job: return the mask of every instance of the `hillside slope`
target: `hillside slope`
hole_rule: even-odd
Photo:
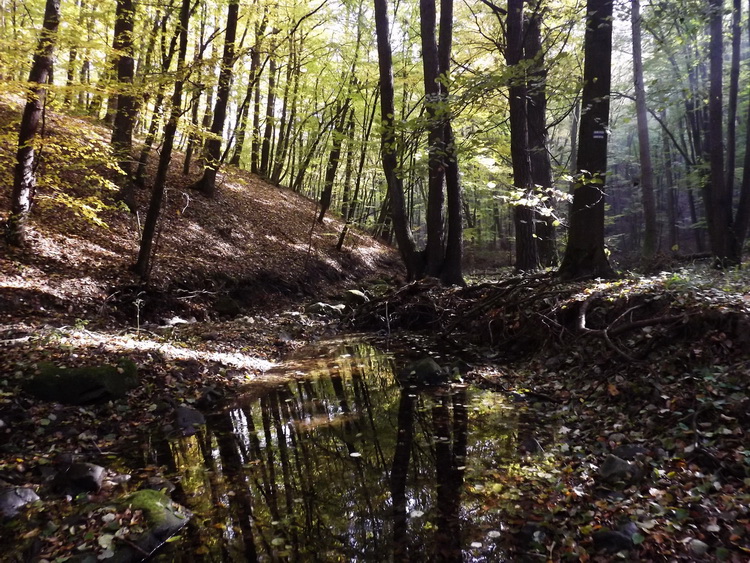
[[[157,252],[148,289],[128,270],[138,253],[139,227],[145,217],[151,191],[145,189],[138,192],[139,213],[135,216],[115,207],[102,208],[101,202],[111,202],[115,172],[105,164],[110,130],[92,122],[49,110],[46,116],[46,133],[42,143],[36,204],[31,217],[31,243],[24,252],[4,245],[0,263],[0,314],[8,318],[45,314],[48,309],[66,317],[79,318],[131,308],[137,298],[145,318],[154,317],[169,308],[199,316],[219,303],[217,314],[241,309],[258,310],[273,309],[292,298],[309,297],[367,278],[400,273],[396,252],[365,235],[351,230],[342,252],[335,248],[343,223],[329,215],[321,225],[315,222],[316,204],[288,189],[276,187],[245,171],[230,167],[221,168],[216,198],[208,199],[188,188],[201,172],[196,167],[189,176],[182,175],[182,154],[173,158],[156,246]],[[0,180],[6,188],[0,191],[0,207],[4,219],[9,208],[15,150],[15,134],[20,116],[20,104],[0,99]],[[152,153],[150,175],[158,157]]]

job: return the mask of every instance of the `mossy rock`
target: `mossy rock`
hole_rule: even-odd
[[[398,379],[403,384],[421,386],[433,386],[442,385],[448,383],[450,379],[450,371],[441,367],[433,358],[428,356],[416,361],[407,364],[405,368],[398,373]]]
[[[40,363],[36,374],[24,384],[24,390],[30,394],[42,400],[74,405],[79,405],[120,399],[124,397],[128,391],[137,386],[137,366],[132,360],[123,359],[116,365],[108,365],[71,368],[60,367],[48,362]]]
[[[149,557],[170,538],[178,533],[188,522],[192,516],[191,512],[174,502],[167,496],[161,492],[150,489],[142,489],[115,501],[118,512],[123,512],[127,509],[140,510],[145,518],[141,525],[143,532],[127,537],[127,542],[113,542],[109,552],[98,556],[91,553],[84,553],[73,557],[70,561],[77,563],[85,563],[97,561],[103,561],[107,563],[133,563],[143,561]],[[92,509],[92,505],[87,505],[82,509],[89,513]],[[118,525],[107,531],[111,533],[117,531]]]

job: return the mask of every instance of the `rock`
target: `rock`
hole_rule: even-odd
[[[597,531],[592,535],[595,551],[603,550],[611,554],[623,551],[628,551],[634,548],[632,537],[624,533],[617,531]]]
[[[527,548],[534,544],[542,544],[546,538],[547,534],[544,528],[538,524],[532,522],[530,523],[525,523],[518,532],[517,537],[518,542],[521,547]]]
[[[171,494],[177,487],[170,481],[162,477],[156,476],[152,476],[148,478],[144,487],[145,488],[163,492],[166,494]]]
[[[176,422],[178,426],[182,431],[184,435],[189,436],[195,434],[197,430],[196,426],[204,425],[206,422],[205,418],[201,412],[193,408],[181,405],[175,409],[176,418]]]
[[[430,386],[441,385],[447,383],[449,376],[448,371],[443,369],[434,359],[429,356],[407,364],[405,368],[398,373],[397,377],[402,384],[408,384],[420,386]]]
[[[76,557],[76,561],[92,561],[103,560],[109,563],[133,563],[148,560],[150,556],[171,537],[181,530],[188,522],[192,516],[191,512],[172,501],[169,497],[158,491],[147,489],[143,489],[118,500],[116,504],[119,512],[128,509],[135,511],[141,511],[144,517],[144,521],[141,525],[142,533],[128,536],[126,541],[113,542],[107,553],[108,557],[104,558],[91,553],[84,553]],[[91,510],[89,505],[85,510]]]
[[[313,315],[332,317],[338,317],[343,314],[345,307],[343,304],[337,305],[332,305],[322,302],[316,302],[305,307],[305,313]]]
[[[231,297],[225,295],[217,298],[213,308],[219,315],[233,317],[238,315],[243,311],[239,303]]]
[[[543,448],[537,439],[531,434],[527,434],[519,441],[518,448],[519,452],[523,454],[536,455],[544,452]]]
[[[21,508],[28,504],[39,500],[39,497],[34,490],[30,488],[14,487],[0,491],[0,515],[5,518],[11,518],[17,515]]]
[[[609,454],[599,469],[599,473],[603,480],[612,483],[622,481],[629,481],[635,479],[639,474],[638,466],[614,455]]]
[[[132,360],[124,359],[115,366],[108,365],[72,368],[60,367],[50,363],[40,363],[39,372],[30,378],[23,386],[25,391],[39,399],[73,405],[77,405],[121,399],[125,396],[127,392],[137,386],[137,366]]]
[[[625,444],[621,445],[614,449],[612,453],[616,456],[625,460],[633,460],[642,455],[646,455],[648,452],[648,450],[642,446],[633,444]]]
[[[690,542],[690,548],[693,554],[699,557],[705,556],[709,549],[709,545],[702,541],[694,537]]]
[[[627,440],[627,436],[624,434],[620,432],[617,432],[613,433],[608,436],[608,440],[612,442],[620,443]]]
[[[343,297],[344,304],[350,308],[354,309],[369,302],[369,298],[361,291],[353,289],[344,292]]]
[[[81,493],[92,492],[98,492],[101,488],[105,472],[103,467],[90,463],[80,462],[64,466],[61,470],[55,477],[53,481],[53,486],[57,491],[74,496]]]

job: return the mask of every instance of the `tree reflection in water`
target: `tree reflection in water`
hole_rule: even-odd
[[[472,449],[495,456],[510,455],[502,446],[514,443],[508,436],[516,431],[506,411],[503,426],[471,432],[467,389],[458,387],[421,391],[399,388],[393,375],[393,359],[367,344],[350,342],[331,345],[318,359],[290,367],[306,375],[259,397],[240,399],[230,409],[207,416],[207,426],[198,434],[159,445],[151,454],[172,472],[179,485],[175,498],[196,513],[181,541],[170,545],[160,557],[165,561],[342,561],[347,560],[370,561],[460,561],[469,552],[471,543],[487,525],[468,516],[478,511],[462,505],[467,458]]]

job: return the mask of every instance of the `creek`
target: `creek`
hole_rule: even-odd
[[[167,467],[167,476],[178,485],[173,497],[195,514],[186,528],[155,557],[159,561],[382,561],[391,560],[442,561],[503,560],[504,545],[514,524],[507,521],[519,493],[516,486],[527,472],[544,471],[544,454],[529,455],[523,451],[524,436],[531,431],[544,443],[538,429],[528,422],[536,416],[527,406],[504,395],[461,384],[428,389],[402,388],[394,375],[400,364],[398,355],[357,339],[319,343],[274,370],[288,381],[263,390],[251,386],[226,409],[206,416],[207,424],[194,435],[170,440],[155,440],[140,451],[140,464]]]

